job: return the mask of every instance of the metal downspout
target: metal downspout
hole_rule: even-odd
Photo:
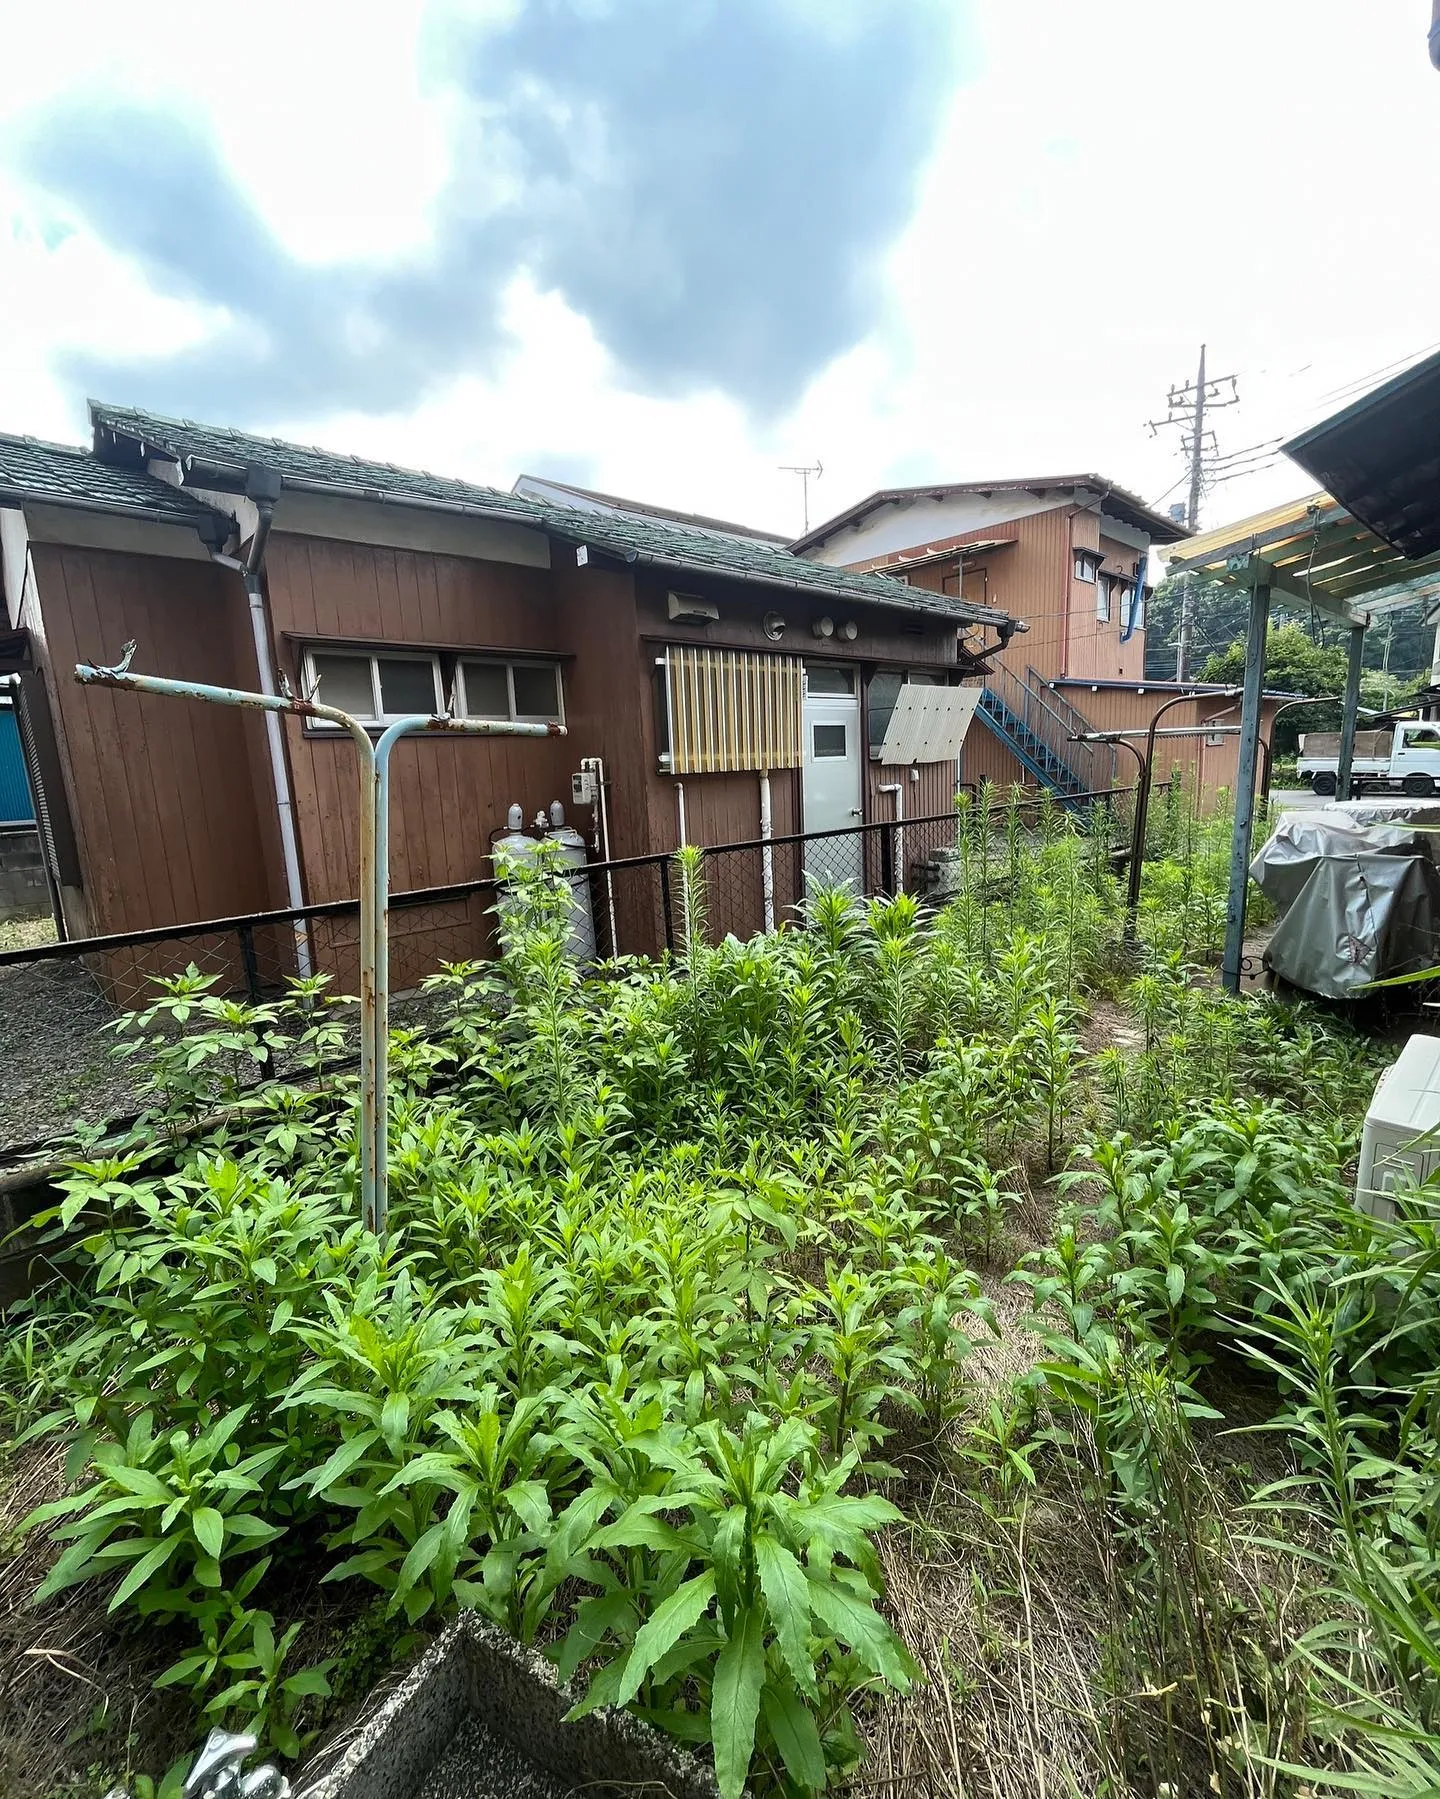
[[[765,846],[762,850],[762,883],[764,928],[767,935],[775,930],[775,897],[773,853],[770,843],[773,833],[771,784],[769,770],[763,770],[759,777],[760,800],[760,837]]]
[[[277,712],[265,711],[265,730],[280,833],[288,906],[298,909],[305,903],[292,794],[285,751],[283,728]],[[258,522],[242,574],[250,615],[260,689],[265,696],[276,697],[273,651],[261,582],[264,555],[273,519],[273,500],[257,500]],[[304,978],[312,973],[309,939],[305,926],[297,921],[293,929],[298,970]]]
[[[904,867],[904,788],[902,783],[886,783],[877,788],[879,794],[893,796],[894,818],[893,830],[894,852],[894,881],[897,894],[905,892]]]

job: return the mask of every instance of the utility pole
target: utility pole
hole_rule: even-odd
[[[809,528],[808,493],[809,480],[812,476],[818,480],[823,474],[823,465],[818,458],[814,465],[780,465],[780,472],[789,472],[802,477],[803,533],[808,534]]]
[[[1217,449],[1213,432],[1206,434],[1206,411],[1238,403],[1238,378],[1232,375],[1206,380],[1206,345],[1201,344],[1196,381],[1171,389],[1167,397],[1167,418],[1148,422],[1152,437],[1165,425],[1181,427],[1181,446],[1190,463],[1187,526],[1192,532],[1197,530],[1207,452],[1213,455]],[[1176,679],[1182,682],[1190,678],[1194,627],[1195,579],[1188,573],[1183,577],[1177,650]],[[1228,383],[1230,396],[1222,398],[1222,389]],[[1188,441],[1183,433],[1188,423]]]
[[[1194,533],[1198,524],[1202,476],[1202,450],[1204,426],[1206,376],[1206,346],[1202,343],[1200,348],[1199,365],[1195,384],[1191,447],[1191,468],[1187,520],[1188,528]]]

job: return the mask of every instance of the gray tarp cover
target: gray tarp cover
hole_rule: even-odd
[[[1321,857],[1312,864],[1310,875],[1278,926],[1265,953],[1266,964],[1284,980],[1301,989],[1329,998],[1349,998],[1367,982],[1440,964],[1440,872],[1427,856],[1382,854]]]
[[[1323,858],[1335,856],[1345,857],[1424,852],[1426,842],[1404,823],[1381,823],[1358,819],[1350,808],[1318,808],[1287,815],[1256,855],[1250,869],[1251,877],[1270,901],[1282,912],[1294,902]]]

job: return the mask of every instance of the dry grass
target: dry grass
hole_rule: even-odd
[[[926,1677],[909,1698],[881,1709],[870,1730],[870,1755],[856,1786],[921,1799],[1019,1799],[1095,1792],[1107,1770],[1097,1750],[1103,1736],[1095,1710],[1105,1585],[1089,1545],[1076,1540],[1073,1517],[1046,1504],[1027,1505],[1011,1528],[1000,1529],[966,1496],[954,1489],[938,1495],[933,1515],[945,1521],[890,1531],[881,1543],[890,1612]]]
[[[55,942],[56,936],[54,922],[50,917],[33,917],[0,921],[0,951],[31,949]]]
[[[16,1527],[35,1507],[65,1493],[64,1445],[49,1440],[15,1453],[0,1472],[0,1545],[9,1553],[0,1571],[0,1791],[9,1799],[39,1799],[57,1792],[83,1793],[129,1767],[134,1744],[143,1738],[148,1750],[173,1743],[177,1755],[189,1740],[188,1708],[181,1697],[152,1691],[152,1681],[171,1656],[154,1632],[122,1631],[106,1613],[108,1591],[90,1586],[75,1589],[38,1610],[29,1603],[60,1547],[42,1530],[17,1543]]]
[[[1315,1753],[1306,1736],[1306,1684],[1294,1644],[1319,1615],[1304,1561],[1272,1551],[1262,1540],[1278,1521],[1258,1520],[1244,1533],[1234,1527],[1233,1444],[1220,1436],[1164,1446],[1157,1476],[1179,1500],[1147,1523],[1143,1540],[1120,1512],[1096,1501],[1080,1464],[1047,1457],[1038,1489],[1004,1493],[959,1456],[965,1424],[959,1420],[929,1491],[905,1495],[910,1522],[886,1533],[880,1544],[889,1615],[925,1674],[909,1698],[878,1705],[867,1724],[868,1756],[852,1786],[865,1799],[1076,1799],[1103,1791],[1109,1799],[1220,1794],[1226,1799],[1271,1799],[1285,1788],[1269,1763]],[[998,1354],[977,1357],[971,1417],[1025,1370],[1024,1335],[1013,1316]]]

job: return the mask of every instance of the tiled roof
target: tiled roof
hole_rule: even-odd
[[[288,486],[365,496],[447,502],[527,524],[536,524],[534,503],[489,487],[279,439],[90,401],[90,411],[96,434],[96,454],[107,455],[107,434],[145,444],[151,453],[178,461],[187,474],[195,469],[197,485],[243,487],[246,469],[254,464],[280,474]]]
[[[212,539],[220,522],[210,508],[165,482],[143,472],[100,462],[85,448],[46,442],[35,438],[0,434],[0,502],[36,501],[160,520],[193,526]],[[229,532],[226,520],[220,538]]]
[[[879,490],[807,531],[789,546],[798,553],[822,544],[830,537],[885,505],[910,502],[922,498],[939,500],[960,495],[1006,493],[1034,494],[1083,488],[1100,496],[1102,510],[1145,532],[1155,545],[1170,544],[1188,535],[1187,527],[1149,507],[1141,500],[1094,471],[1067,475],[953,483],[930,483]]]
[[[551,479],[547,477],[521,474],[512,486],[511,492],[544,502],[551,501],[564,505],[576,501],[583,510],[613,511],[660,519],[746,538],[769,542],[778,546],[788,546],[789,539],[784,535],[739,523],[629,499]]]
[[[811,562],[767,542],[630,515],[584,513],[546,507],[548,531],[575,543],[583,542],[640,563],[685,572],[708,573],[740,581],[756,581],[836,600],[875,604],[962,621],[1001,618],[1002,614],[929,590],[905,586],[886,575],[859,573]]]
[[[473,514],[529,526],[574,545],[585,544],[630,562],[788,589],[840,602],[868,603],[961,621],[997,621],[1005,615],[946,595],[904,586],[887,576],[863,574],[810,562],[767,540],[744,538],[722,529],[635,513],[583,510],[440,476],[227,429],[218,429],[91,401],[97,454],[105,456],[123,439],[144,444],[153,453],[174,459],[206,485],[242,484],[246,468],[254,463],[279,473],[286,485],[394,502],[460,508]]]

